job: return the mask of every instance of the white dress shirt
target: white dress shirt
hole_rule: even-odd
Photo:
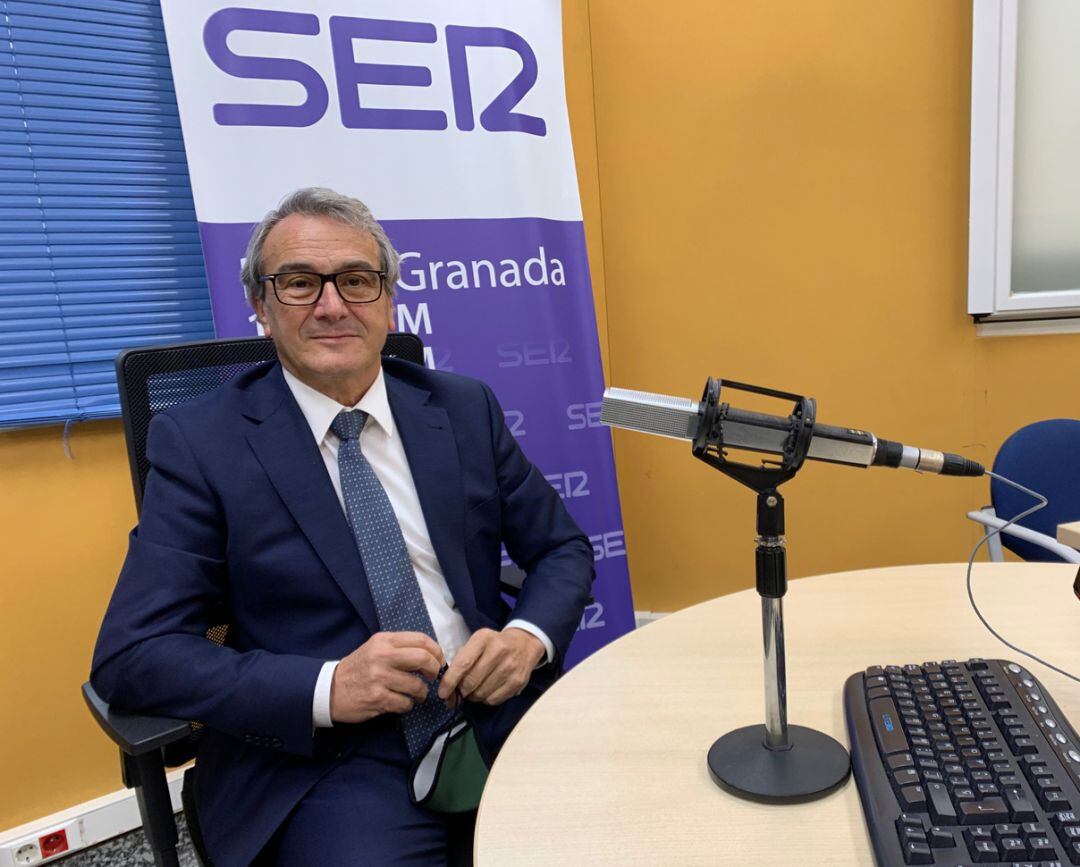
[[[414,571],[439,645],[448,664],[472,635],[451,594],[433,547],[402,441],[397,432],[388,399],[383,371],[379,370],[376,380],[355,406],[347,407],[307,385],[283,368],[285,380],[312,431],[341,506],[345,509],[338,464],[339,439],[330,430],[331,423],[342,409],[360,409],[370,417],[360,436],[361,450],[384,488],[400,526]],[[330,714],[330,694],[333,675],[339,660],[325,663],[317,680],[313,700],[313,720],[316,727],[333,726]],[[526,621],[514,618],[504,628],[516,627],[534,635],[544,644],[548,663],[554,658],[554,644],[540,628]]]

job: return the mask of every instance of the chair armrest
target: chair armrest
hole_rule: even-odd
[[[967,513],[968,518],[982,525],[1035,544],[1062,558],[1065,562],[1080,564],[1080,551],[1056,541],[1053,537],[1015,524],[1005,527],[1006,521],[983,511],[975,510]]]
[[[120,748],[122,752],[135,756],[155,750],[188,737],[192,729],[187,721],[172,718],[123,713],[112,709],[96,692],[88,681],[81,686],[84,698],[94,718],[105,732]]]

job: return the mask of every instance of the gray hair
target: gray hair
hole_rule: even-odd
[[[286,196],[276,209],[270,211],[254,229],[248,246],[245,260],[240,275],[248,301],[261,300],[265,295],[265,283],[258,279],[262,271],[262,254],[267,235],[281,221],[290,215],[325,216],[342,223],[370,233],[379,248],[382,268],[385,272],[384,289],[392,298],[400,275],[400,259],[385,231],[362,201],[323,187],[301,188]]]

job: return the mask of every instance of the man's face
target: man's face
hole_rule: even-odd
[[[391,300],[386,288],[376,301],[365,304],[345,304],[332,284],[326,284],[317,304],[310,306],[288,306],[277,301],[271,281],[266,281],[264,298],[253,303],[264,332],[272,338],[282,364],[303,382],[349,407],[359,400],[377,376],[387,332],[394,329]],[[262,274],[272,274],[290,271],[335,273],[352,268],[382,270],[379,249],[371,234],[324,216],[290,215],[274,226],[265,240],[262,256]]]

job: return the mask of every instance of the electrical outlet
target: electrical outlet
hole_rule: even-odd
[[[42,859],[41,852],[37,841],[31,841],[19,845],[13,852],[13,857],[15,865],[31,865],[39,863]]]
[[[41,848],[41,854],[43,859],[52,857],[68,851],[69,848],[67,835],[65,829],[61,829],[41,836],[38,841]]]

